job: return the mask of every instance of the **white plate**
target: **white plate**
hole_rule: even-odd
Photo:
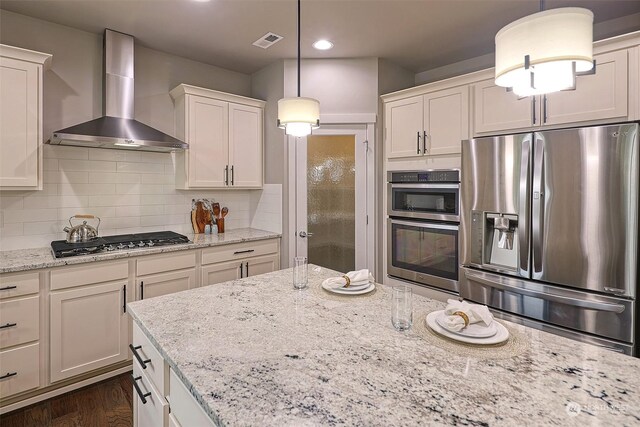
[[[471,324],[459,331],[450,330],[450,329],[446,327],[445,319],[448,315],[445,315],[444,311],[440,311],[436,317],[436,321],[438,325],[445,329],[449,332],[455,334],[473,338],[486,338],[494,336],[498,330],[496,326],[497,322],[492,321],[489,326],[485,326],[480,324]]]
[[[342,295],[360,295],[365,294],[371,292],[375,289],[375,284],[371,283],[366,287],[360,290],[355,291],[342,289],[334,289],[328,286],[327,287],[323,282],[322,287],[329,292]]]
[[[498,330],[494,336],[486,338],[474,338],[461,335],[455,334],[443,328],[437,323],[436,318],[442,311],[436,311],[428,314],[425,320],[427,325],[434,331],[437,333],[453,340],[471,344],[482,345],[490,345],[502,343],[508,340],[509,336],[509,332],[503,325],[498,322],[494,322]]]

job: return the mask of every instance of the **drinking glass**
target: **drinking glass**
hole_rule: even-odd
[[[412,289],[407,286],[401,286],[399,287],[394,287],[392,291],[392,323],[395,329],[399,331],[404,331],[410,329],[412,325],[413,316],[412,307]]]
[[[293,284],[294,288],[299,289],[304,289],[307,285],[308,281],[307,272],[308,268],[307,257],[294,257],[293,280]]]

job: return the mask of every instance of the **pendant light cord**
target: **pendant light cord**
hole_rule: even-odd
[[[301,79],[301,20],[301,0],[298,0],[297,21],[297,80],[297,96],[300,97]]]

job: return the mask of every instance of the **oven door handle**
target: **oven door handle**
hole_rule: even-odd
[[[459,184],[435,184],[428,183],[430,184],[422,183],[389,183],[392,189],[400,188],[419,189],[459,189]]]
[[[620,304],[592,301],[545,293],[545,292],[536,291],[517,286],[519,280],[509,280],[515,284],[511,285],[485,278],[482,273],[477,274],[465,269],[465,275],[468,279],[490,287],[504,291],[508,291],[522,295],[573,306],[601,311],[621,313],[625,310],[625,306]]]
[[[429,229],[433,229],[452,230],[456,231],[460,228],[456,225],[438,224],[433,223],[405,221],[401,221],[393,219],[390,219],[391,224],[410,226],[420,228]]]

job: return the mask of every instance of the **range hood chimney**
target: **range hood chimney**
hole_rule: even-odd
[[[103,117],[56,131],[47,143],[55,145],[65,145],[102,148],[124,149],[142,151],[169,152],[188,148],[187,144],[173,137],[139,122],[134,119],[134,38],[129,35],[106,29],[104,35]]]

